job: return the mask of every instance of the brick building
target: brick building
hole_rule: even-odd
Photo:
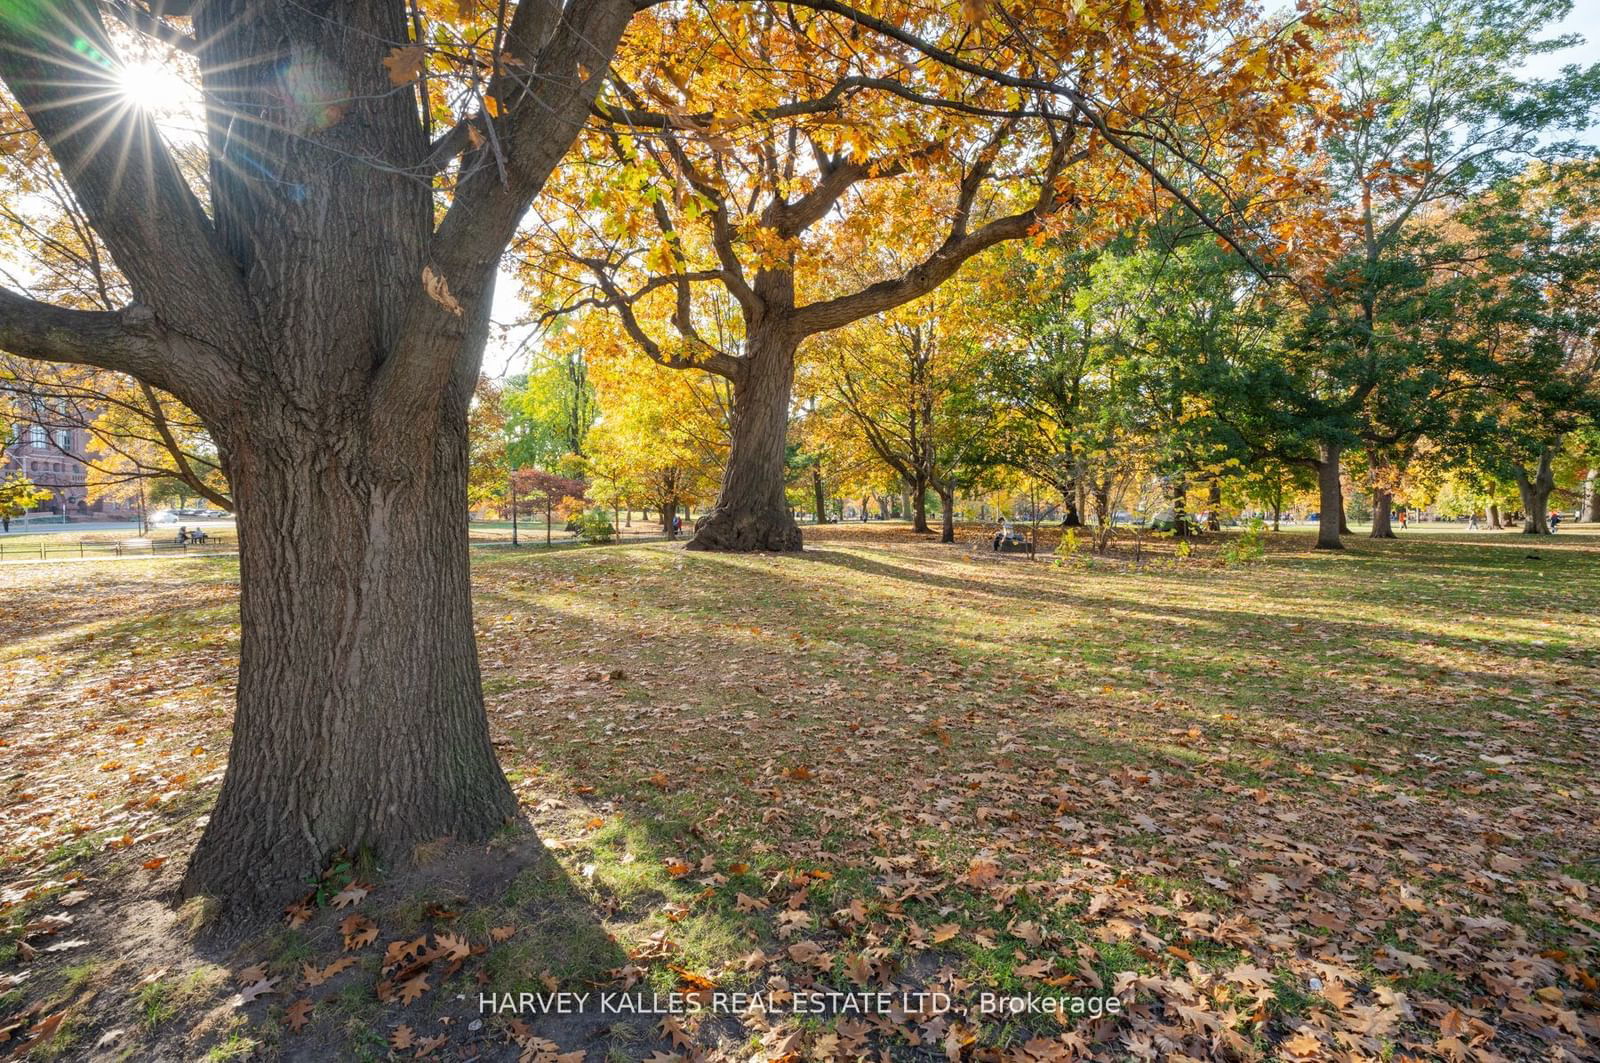
[[[64,503],[69,516],[124,515],[126,507],[106,500],[88,501],[88,453],[89,433],[86,429],[63,424],[52,425],[42,418],[40,422],[22,422],[14,424],[6,434],[3,457],[0,461],[0,478],[19,471],[36,486],[50,491],[53,497],[36,508],[35,512],[62,513]]]

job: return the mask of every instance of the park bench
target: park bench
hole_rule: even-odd
[[[1034,546],[1030,539],[1020,533],[1014,531],[997,542],[992,535],[986,540],[986,544],[992,552],[1007,553],[1024,553],[1032,556],[1034,552]]]

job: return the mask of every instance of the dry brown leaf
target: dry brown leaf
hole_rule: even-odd
[[[422,273],[422,282],[427,295],[452,315],[460,316],[464,315],[464,309],[451,293],[444,277],[433,270],[431,266],[424,266]]]
[[[301,998],[292,1003],[285,1013],[285,1023],[290,1030],[295,1033],[300,1033],[308,1022],[314,1007],[313,1002],[308,998]]]
[[[382,62],[387,71],[391,84],[398,86],[407,84],[417,79],[422,73],[426,57],[426,50],[423,44],[414,44],[409,46],[393,48]]]

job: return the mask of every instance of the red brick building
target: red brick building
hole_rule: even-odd
[[[11,426],[5,437],[3,458],[0,462],[0,478],[19,471],[36,486],[50,491],[53,497],[36,508],[36,512],[62,513],[64,504],[68,515],[123,514],[125,507],[102,500],[90,502],[88,498],[88,453],[89,433],[85,428],[36,422],[20,422]]]

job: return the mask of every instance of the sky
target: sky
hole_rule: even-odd
[[[1585,38],[1584,45],[1543,56],[1524,68],[1527,73],[1535,77],[1549,78],[1567,64],[1589,65],[1600,61],[1600,4],[1592,0],[1579,0],[1565,20],[1550,29],[1549,36],[1577,33]]]

